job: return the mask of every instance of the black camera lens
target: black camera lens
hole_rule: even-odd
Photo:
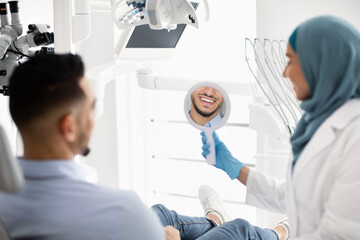
[[[51,37],[50,33],[46,32],[47,33],[43,33],[38,35],[34,37],[34,41],[37,46],[50,43],[51,41]]]

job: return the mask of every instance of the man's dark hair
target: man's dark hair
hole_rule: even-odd
[[[10,78],[9,88],[10,92],[10,98],[9,102],[11,116],[19,129],[26,128],[29,123],[36,118],[40,118],[59,108],[72,105],[85,99],[85,94],[79,84],[80,80],[84,75],[84,65],[79,55],[70,54],[60,55],[41,55],[34,57],[17,67]]]

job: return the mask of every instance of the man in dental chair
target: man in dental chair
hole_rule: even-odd
[[[85,181],[84,170],[74,162],[74,157],[78,154],[84,154],[88,152],[87,145],[94,125],[93,112],[95,105],[95,99],[88,82],[84,75],[84,66],[80,56],[69,54],[65,55],[44,55],[35,57],[21,65],[15,70],[10,80],[10,109],[11,115],[22,136],[24,147],[24,156],[19,159],[25,179],[24,188],[17,194],[0,194],[0,215],[13,239],[97,239],[135,239],[139,240],[150,239],[165,239],[164,229],[156,215],[144,205],[135,193],[102,187]]]

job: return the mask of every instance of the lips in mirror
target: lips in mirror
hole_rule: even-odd
[[[203,86],[205,87],[200,87],[194,91],[191,95],[191,108],[189,112],[191,119],[197,124],[205,127],[209,127],[214,126],[219,123],[224,115],[224,108],[222,107],[224,104],[224,99],[222,95],[219,91],[214,88],[207,86]],[[222,110],[222,112],[219,111]]]
[[[203,82],[198,84],[197,84],[190,89],[185,97],[184,106],[185,115],[189,123],[196,128],[204,132],[207,139],[207,142],[210,146],[210,153],[207,157],[207,162],[210,164],[215,164],[215,153],[214,142],[212,134],[215,130],[223,126],[226,122],[230,114],[230,101],[228,96],[224,89],[218,85],[212,82]]]

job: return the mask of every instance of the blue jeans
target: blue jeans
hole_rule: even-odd
[[[205,217],[192,217],[181,215],[171,210],[160,204],[157,204],[152,207],[160,219],[163,226],[171,225],[176,229],[180,231],[181,240],[195,240],[193,239],[202,240],[279,240],[277,235],[272,229],[262,229],[252,225],[244,219],[236,219],[225,223],[219,226],[217,226],[215,222]]]

